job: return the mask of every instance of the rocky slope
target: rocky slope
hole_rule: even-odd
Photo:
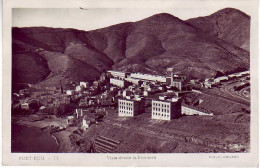
[[[249,27],[250,19],[234,9],[224,9],[209,16],[202,20],[211,21],[207,28],[204,29],[200,27],[202,23],[201,18],[197,18],[184,21],[176,17],[169,14],[163,13],[155,15],[137,22],[124,23],[104,28],[91,31],[83,31],[72,29],[50,28],[42,27],[20,28],[13,28],[13,81],[18,82],[48,84],[57,84],[61,80],[67,79],[75,81],[86,80],[95,80],[103,69],[113,69],[125,71],[140,72],[147,72],[157,74],[165,74],[168,67],[173,67],[176,73],[183,73],[195,78],[213,77],[218,72],[226,73],[240,69],[248,69],[249,67],[249,40],[249,33],[246,27]],[[217,23],[214,20],[220,14],[225,22],[218,21],[218,25],[223,25],[222,33],[217,33],[212,27]],[[241,16],[245,17],[242,26],[236,26],[237,21]],[[231,11],[221,14],[226,10]],[[227,30],[235,31],[232,33]]]
[[[249,51],[250,47],[250,16],[238,10],[231,8],[228,8],[221,10],[209,16],[203,17],[194,18],[187,20],[187,22],[196,27],[202,30],[228,42],[248,51]]]

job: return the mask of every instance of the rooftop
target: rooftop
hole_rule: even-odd
[[[140,101],[145,99],[142,97],[134,97],[126,96],[126,98],[120,98],[117,100],[121,100],[134,101]]]
[[[174,96],[170,97],[164,96],[158,96],[160,97],[153,100],[157,101],[170,102],[177,102],[182,98],[176,97],[172,97]]]

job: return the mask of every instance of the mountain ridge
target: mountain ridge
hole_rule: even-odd
[[[189,75],[193,78],[199,78],[214,77],[217,72],[226,73],[239,69],[249,69],[250,54],[248,50],[238,47],[236,39],[233,45],[229,39],[224,39],[219,37],[214,34],[201,29],[196,23],[201,21],[193,20],[184,21],[172,15],[165,13],[160,13],[136,22],[130,22],[122,23],[104,28],[89,31],[85,31],[73,29],[51,28],[44,27],[16,28],[12,28],[13,45],[13,58],[17,58],[20,52],[26,51],[30,53],[35,53],[45,60],[49,67],[52,60],[58,68],[55,74],[50,68],[47,68],[44,74],[48,74],[47,77],[34,80],[27,79],[29,84],[31,82],[44,84],[45,81],[52,81],[50,78],[60,79],[56,81],[52,80],[54,85],[62,80],[66,79],[78,81],[83,80],[93,80],[97,79],[103,69],[111,69],[134,72],[140,72],[156,74],[165,74],[168,67],[173,67],[176,73],[183,73]],[[30,76],[38,67],[34,66],[29,74],[21,74],[21,79],[24,76]],[[17,69],[13,73],[13,78],[21,70]],[[68,65],[64,68],[63,61],[67,61]],[[250,36],[244,34],[244,40],[248,39]],[[75,71],[73,75],[68,71]],[[61,76],[55,78],[55,75]],[[223,13],[224,9],[219,12]],[[51,57],[45,55],[53,55]],[[56,55],[57,59],[53,59]],[[239,34],[239,31],[234,32]],[[36,60],[36,57],[31,58]]]
[[[204,31],[204,32],[212,34],[214,36],[224,40],[232,44],[242,48],[248,51],[249,51],[250,47],[249,42],[250,44],[249,38],[250,40],[250,16],[239,10],[232,8],[226,8],[221,10],[220,10],[208,16],[193,18],[187,20],[185,21],[189,23],[195,27],[196,27]]]

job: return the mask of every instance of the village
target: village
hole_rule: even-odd
[[[230,114],[239,112],[250,114],[250,82],[249,71],[240,72],[214,78],[200,79],[192,79],[182,74],[175,74],[172,68],[167,68],[167,76],[163,76],[147,74],[123,72],[110,70],[103,72],[98,80],[91,82],[87,82],[83,81],[79,83],[73,82],[60,82],[60,86],[50,86],[45,88],[34,86],[28,83],[27,88],[21,90],[17,93],[13,93],[12,106],[12,116],[26,115],[35,117],[29,117],[31,122],[37,122],[48,119],[57,120],[61,118],[62,122],[57,122],[44,127],[42,130],[49,130],[50,133],[67,130],[73,128],[72,136],[70,134],[71,143],[76,145],[77,134],[80,136],[89,129],[103,123],[113,124],[124,128],[123,120],[131,118],[144,118],[148,121],[157,121],[174,122],[185,116],[216,116]],[[95,132],[92,138],[96,147],[92,148],[91,152],[112,152],[122,141],[106,137],[101,135],[97,136],[98,132]],[[116,120],[122,120],[118,124]],[[241,148],[236,147],[239,151]],[[228,149],[224,147],[221,149]]]

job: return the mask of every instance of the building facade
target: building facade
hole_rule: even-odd
[[[139,79],[128,77],[129,78],[125,78],[125,80],[133,84],[138,85],[142,83],[143,82]]]
[[[114,78],[110,78],[110,84],[120,87],[120,88],[127,87],[127,82],[123,80]]]
[[[107,72],[109,73],[113,76],[115,77],[119,77],[123,79],[127,77],[130,73],[125,72],[113,71],[112,72],[111,70]]]
[[[131,73],[131,78],[141,79],[143,80],[154,81],[166,83],[166,77],[164,76],[152,75],[148,74],[136,73]]]
[[[173,80],[171,84],[171,86],[175,87],[179,90],[182,91],[182,81],[178,80]]]
[[[131,117],[136,116],[144,112],[145,110],[145,100],[142,98],[138,99],[118,99],[118,116],[125,117]]]
[[[178,98],[172,98],[174,99],[158,100],[152,100],[152,119],[165,120],[171,120],[180,116],[181,116],[181,100]]]

